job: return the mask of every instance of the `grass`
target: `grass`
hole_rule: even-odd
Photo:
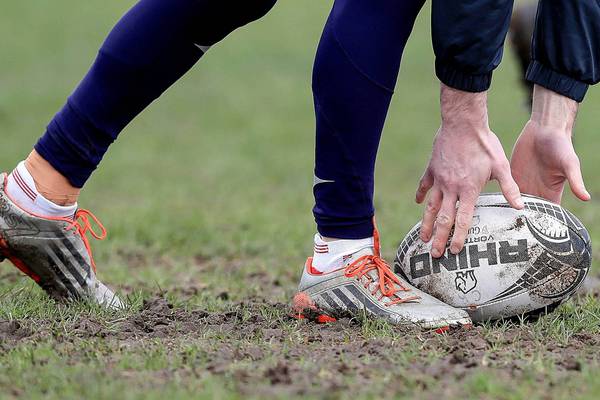
[[[83,304],[68,308],[57,306],[6,264],[1,265],[0,292],[0,332],[6,333],[0,344],[0,398],[174,398],[347,398],[427,398],[436,396],[501,399],[594,398],[599,389],[597,361],[600,307],[597,297],[584,297],[533,323],[486,324],[462,341],[483,346],[473,351],[452,334],[440,337],[404,332],[379,321],[348,322],[339,327],[314,327],[288,318],[285,306],[294,290],[315,229],[311,214],[314,123],[309,79],[314,51],[331,2],[282,2],[264,20],[240,30],[211,50],[205,59],[126,129],[86,188],[81,199],[82,206],[92,209],[109,229],[109,239],[93,246],[101,278],[128,295],[132,307],[116,315]],[[133,1],[30,0],[3,4],[0,16],[0,35],[6,39],[0,51],[0,165],[7,170],[23,158],[89,66],[107,31]],[[378,161],[376,202],[385,255],[390,259],[403,236],[418,219],[421,209],[412,202],[413,194],[438,124],[438,84],[434,75],[427,9],[423,10],[405,54]],[[593,177],[599,166],[595,146],[599,92],[592,89],[580,113],[575,137],[588,187],[595,199],[583,206],[568,195],[564,204],[581,217],[596,240],[600,231],[600,182]],[[490,92],[490,121],[508,152],[526,119],[515,61],[508,51]],[[163,294],[173,306],[165,337],[160,322],[147,328],[138,324],[140,316],[154,321],[143,302]],[[199,309],[212,317],[198,317]]]

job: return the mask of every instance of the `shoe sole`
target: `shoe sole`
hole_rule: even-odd
[[[322,324],[336,322],[336,318],[322,311],[309,296],[309,295],[304,292],[298,292],[293,299],[291,317],[297,319],[305,319]]]
[[[291,317],[297,319],[306,319],[320,324],[336,322],[337,319],[319,308],[309,295],[304,292],[298,292],[294,297],[292,303],[292,310]],[[440,335],[448,332],[454,328],[471,329],[473,326],[472,322],[468,319],[462,319],[448,322],[449,325],[433,327],[422,327],[422,329],[433,330]]]

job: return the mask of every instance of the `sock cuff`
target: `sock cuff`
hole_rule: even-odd
[[[314,239],[315,252],[327,252],[331,254],[338,254],[350,252],[355,252],[365,248],[374,247],[374,238],[372,237],[361,239],[341,239],[329,241],[325,241],[319,233],[316,233]]]
[[[351,259],[352,255],[372,254],[374,245],[374,237],[362,239],[342,239],[330,241],[324,241],[321,235],[317,233],[314,238],[313,268],[321,272],[328,272],[342,267]]]
[[[34,214],[49,217],[70,217],[74,215],[79,205],[75,204],[70,206],[60,206],[47,199],[38,192],[35,181],[30,173],[26,168],[25,161],[21,161],[15,168],[9,176],[9,180],[6,190],[14,201],[22,208]]]

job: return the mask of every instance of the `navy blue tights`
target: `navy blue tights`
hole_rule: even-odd
[[[201,58],[206,48],[221,40],[232,31],[265,15],[275,4],[276,0],[253,0],[235,1],[213,0],[141,0],[121,19],[109,34],[90,70],[62,109],[49,124],[47,130],[35,146],[36,151],[71,182],[75,187],[82,187],[99,164],[103,156],[122,130],[144,109],[190,69]]]
[[[381,134],[397,77],[403,50],[424,0],[336,0],[323,34],[315,62],[313,83],[317,125],[315,205],[314,212],[319,231],[324,236],[344,238],[364,238],[372,235],[373,197],[375,160]],[[77,187],[83,186],[121,131],[144,109],[184,74],[201,58],[206,48],[221,40],[232,31],[263,16],[272,8],[277,0],[248,0],[231,2],[220,0],[141,0],[121,19],[108,36],[90,70],[62,109],[49,124],[47,130],[35,146],[38,153]]]
[[[313,87],[316,118],[316,158],[314,194],[316,202],[313,210],[320,234],[327,237],[353,239],[370,237],[373,232],[372,218],[374,214],[373,198],[375,161],[382,131],[398,75],[402,54],[424,0],[336,0],[323,33],[316,58],[313,76]]]

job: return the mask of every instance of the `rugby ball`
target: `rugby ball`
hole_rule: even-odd
[[[448,241],[444,255],[436,259],[430,255],[431,242],[426,243],[419,239],[420,223],[415,226],[400,244],[394,264],[395,271],[416,287],[450,305],[466,310],[474,321],[481,321],[512,317],[551,310],[571,296],[583,282],[589,270],[591,261],[591,246],[590,237],[585,227],[573,214],[560,206],[540,198],[524,195],[525,209],[517,210],[510,207],[501,193],[488,193],[479,197],[464,249],[457,255],[450,254]]]

